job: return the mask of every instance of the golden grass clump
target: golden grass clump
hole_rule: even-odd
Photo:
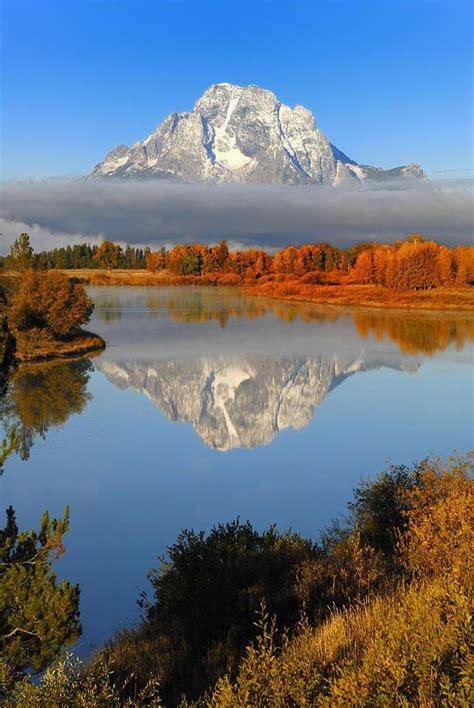
[[[234,680],[228,676],[219,680],[210,697],[206,697],[198,704],[224,708],[238,705],[253,706],[424,706],[468,706],[473,704],[474,662],[472,648],[472,608],[474,592],[471,556],[474,538],[473,512],[474,493],[471,456],[450,459],[444,468],[438,460],[423,463],[420,472],[421,483],[408,492],[408,531],[400,542],[398,551],[406,572],[395,588],[333,612],[325,622],[313,628],[307,620],[302,621],[292,635],[286,635],[278,642],[274,624],[264,611],[259,622],[260,634],[256,642],[249,647]]]

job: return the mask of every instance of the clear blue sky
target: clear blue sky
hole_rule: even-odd
[[[195,1],[69,0],[2,0],[2,148],[3,178],[87,173],[113,146],[145,138],[169,112],[188,110],[209,84],[226,81],[243,85],[251,83],[273,90],[284,103],[304,105],[314,111],[319,126],[336,145],[357,161],[388,167],[418,161],[432,177],[473,176],[467,171],[472,165],[472,3],[459,0],[347,0],[317,1]],[[440,170],[466,170],[458,174]]]

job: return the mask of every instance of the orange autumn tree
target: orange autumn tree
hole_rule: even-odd
[[[146,259],[146,267],[148,271],[154,272],[167,268],[167,258],[168,254],[165,248],[163,248],[156,252],[151,252],[147,254]]]
[[[99,247],[96,253],[93,257],[94,260],[100,268],[115,269],[119,267],[122,256],[122,250],[120,246],[106,239]]]
[[[168,253],[163,249],[159,252],[150,253],[147,258],[147,268],[152,272],[166,267],[173,275],[198,277],[207,276],[202,282],[227,284],[256,283],[264,275],[267,282],[299,281],[303,285],[358,283],[377,285],[400,291],[429,289],[439,287],[466,287],[474,283],[474,247],[459,246],[453,249],[440,245],[433,240],[425,241],[421,234],[410,234],[406,241],[395,241],[392,245],[364,242],[350,248],[343,250],[324,242],[315,244],[305,244],[300,247],[289,246],[280,250],[273,256],[262,250],[250,248],[245,251],[230,251],[224,240],[217,246],[202,244],[178,244]]]
[[[474,246],[467,247],[461,246],[454,249],[453,252],[456,273],[455,280],[455,286],[462,287],[474,284]]]
[[[55,337],[63,338],[68,336],[84,324],[88,322],[93,309],[92,300],[88,297],[84,288],[81,283],[75,283],[64,274],[56,271],[45,273],[31,270],[24,273],[17,291],[12,298],[8,314],[9,326],[14,334],[31,329],[45,330]]]
[[[350,279],[354,282],[365,284],[371,283],[384,286],[394,290],[427,289],[439,287],[466,287],[474,282],[474,247],[458,247],[454,249],[439,245],[434,241],[425,241],[420,234],[411,234],[406,242],[396,242],[391,246],[374,244],[371,248],[364,250],[359,254],[355,263],[350,272]]]
[[[439,276],[438,261],[439,247],[437,243],[433,241],[426,242],[419,240],[412,241],[408,240],[397,249],[396,254],[396,260],[391,275],[391,282],[387,282],[388,287],[399,290],[418,289],[426,289],[439,286]]]
[[[361,283],[366,284],[375,282],[375,273],[374,250],[370,249],[371,250],[365,250],[360,254],[352,271],[351,275],[354,280]]]

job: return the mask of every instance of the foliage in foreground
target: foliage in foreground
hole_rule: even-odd
[[[403,578],[393,591],[368,597],[366,601],[334,611],[326,621],[313,627],[306,621],[300,623],[292,637],[285,633],[279,641],[274,625],[266,613],[260,618],[260,637],[248,648],[236,678],[226,677],[220,680],[211,695],[198,702],[201,706],[288,706],[311,705],[340,706],[441,705],[472,706],[474,670],[472,606],[474,590],[471,556],[474,539],[473,523],[474,495],[472,480],[467,476],[468,465],[459,459],[451,461],[443,470],[436,465],[425,465],[418,484],[408,491],[401,489],[400,499],[407,528],[398,545],[398,558],[404,571]]]
[[[82,672],[67,658],[48,671],[37,685],[21,678],[9,696],[7,705],[85,706],[160,705],[158,692],[165,705],[200,706],[315,706],[472,705],[473,669],[472,628],[473,573],[469,555],[474,544],[472,458],[468,455],[441,464],[439,460],[425,461],[413,468],[393,467],[356,490],[348,524],[332,528],[318,544],[271,529],[262,535],[240,522],[218,526],[208,535],[184,532],[170,550],[168,561],[152,578],[155,592],[142,625],[123,633]],[[247,635],[247,648],[237,666],[239,647]],[[251,613],[257,602],[261,608],[256,626]],[[195,692],[204,685],[200,698]]]
[[[145,618],[139,627],[123,631],[101,654],[101,658],[112,663],[116,675],[123,682],[133,673],[133,690],[141,688],[151,675],[159,677],[161,693],[166,705],[176,705],[183,693],[196,697],[221,675],[236,669],[246,645],[255,633],[253,622],[261,601],[266,598],[269,608],[286,624],[297,620],[300,610],[296,579],[299,566],[319,553],[314,543],[292,533],[280,533],[273,527],[262,533],[257,532],[249,522],[241,524],[238,520],[214,527],[208,535],[184,530],[170,549],[159,570],[151,571],[150,577],[154,598],[144,598],[142,603],[146,611]]]
[[[335,611],[330,619],[315,629],[302,622],[293,637],[278,637],[266,614],[259,623],[261,635],[248,650],[235,679],[225,678],[219,681],[211,696],[199,701],[198,705],[229,707],[238,705],[253,706],[289,706],[312,705],[335,706],[446,705],[465,706],[472,705],[471,689],[473,668],[472,651],[469,646],[472,636],[471,608],[472,596],[461,582],[448,578],[437,578],[433,580],[410,584],[387,596],[378,596],[358,607]]]
[[[102,662],[96,665],[94,673],[84,674],[82,662],[68,654],[65,658],[57,662],[45,671],[39,683],[33,684],[26,676],[17,682],[5,698],[2,704],[6,708],[46,708],[114,708],[148,706],[158,707],[163,705],[159,696],[159,683],[151,678],[142,690],[132,698],[125,698],[127,686],[116,682],[112,669]],[[0,662],[0,689],[7,678],[6,665]]]
[[[168,561],[152,578],[155,596],[141,625],[120,633],[101,655],[122,681],[133,672],[134,692],[152,675],[159,679],[161,695],[166,705],[178,705],[182,693],[201,704],[258,705],[302,705],[302,701],[347,704],[356,683],[362,696],[369,695],[385,670],[398,666],[414,684],[403,688],[388,676],[384,690],[416,703],[425,695],[440,696],[448,679],[462,698],[469,655],[465,649],[467,634],[465,610],[472,595],[472,585],[466,577],[472,540],[472,506],[471,457],[451,459],[444,468],[438,460],[426,461],[412,468],[392,466],[374,481],[360,484],[349,507],[352,516],[345,525],[334,525],[317,544],[306,542],[296,535],[278,534],[274,529],[260,536],[247,523],[216,526],[208,536],[185,531],[170,550]],[[258,631],[251,621],[263,600],[274,624],[270,639],[268,621],[263,640],[243,651]],[[311,661],[312,645],[323,640],[324,671]],[[365,627],[370,618],[372,631],[361,630],[358,642],[350,629],[359,623]],[[327,636],[340,631],[339,645],[330,651]],[[226,670],[228,677],[221,680],[211,697],[205,693]],[[459,664],[459,673],[448,667],[453,654],[453,662]],[[426,611],[430,605],[437,608],[427,622]],[[377,646],[385,647],[376,665]],[[363,638],[374,637],[374,644],[363,644]],[[285,680],[283,699],[278,682]],[[365,695],[362,677],[368,675]],[[236,674],[239,657],[245,658]],[[315,688],[311,681],[320,674]]]
[[[63,519],[50,519],[47,513],[43,515],[39,532],[34,530],[19,532],[13,508],[9,507],[7,513],[6,526],[0,530],[0,664],[2,669],[1,697],[22,673],[30,670],[41,672],[56,658],[63,647],[74,643],[81,633],[79,618],[79,587],[65,580],[59,583],[51,565],[50,556],[59,557],[63,551],[62,539],[69,527],[69,512],[67,507]]]

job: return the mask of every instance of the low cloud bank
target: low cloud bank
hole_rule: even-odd
[[[6,183],[2,185],[0,209],[1,249],[5,253],[10,243],[22,231],[29,231],[36,250],[85,241],[95,242],[107,238],[116,242],[155,246],[189,241],[212,242],[225,238],[232,244],[253,245],[273,249],[293,243],[327,241],[342,246],[366,240],[389,241],[405,237],[410,232],[416,232],[450,245],[471,243],[473,234],[472,183],[417,183],[409,186],[399,183],[356,187],[288,187],[273,185],[193,185],[170,182],[68,181],[67,182]]]

